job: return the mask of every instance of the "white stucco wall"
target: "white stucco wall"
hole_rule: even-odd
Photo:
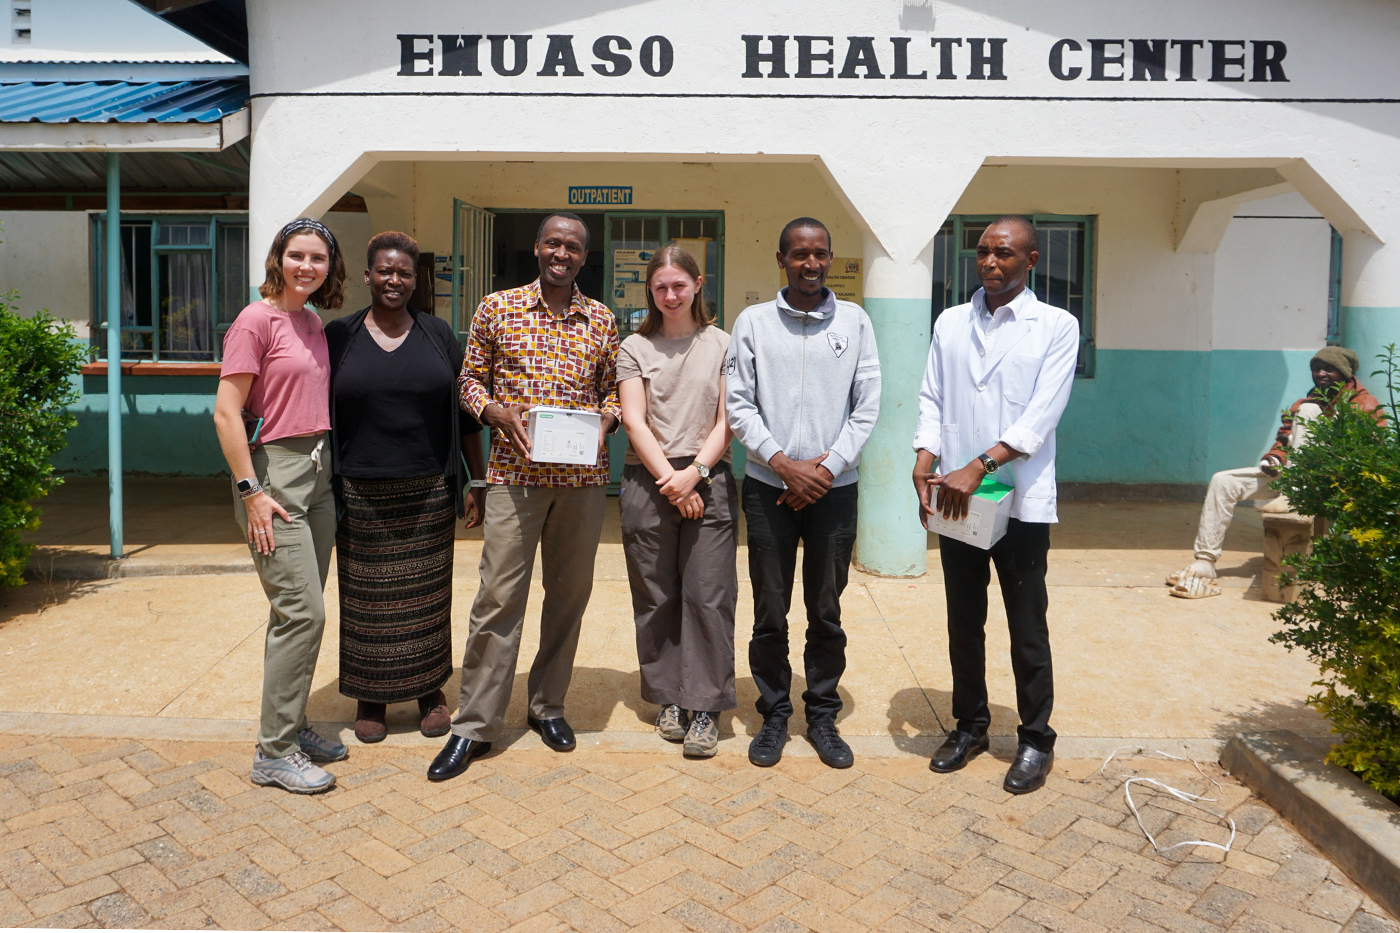
[[[1214,256],[1213,321],[1213,349],[1314,350],[1326,343],[1328,292],[1331,250],[1331,226],[1299,195],[1292,194],[1246,203],[1238,210]]]
[[[45,307],[53,316],[71,321],[82,339],[87,337],[91,308],[91,274],[89,252],[89,215],[83,212],[0,211],[0,292],[16,289],[20,294],[19,309],[27,315]]]

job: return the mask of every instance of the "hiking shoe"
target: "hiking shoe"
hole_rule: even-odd
[[[690,757],[711,757],[716,754],[719,735],[714,713],[706,711],[696,711],[693,715],[689,728],[684,737],[683,755]]]
[[[334,786],[336,779],[334,775],[312,763],[306,754],[299,751],[282,758],[268,758],[259,750],[255,754],[251,775],[252,783],[261,786],[278,786],[290,792],[300,794],[315,794],[325,792]]]
[[[674,704],[663,706],[656,720],[656,728],[659,735],[665,740],[675,742],[681,742],[686,739],[689,722],[689,718],[686,711]]]
[[[348,748],[340,742],[322,737],[305,725],[297,734],[297,738],[300,749],[312,762],[325,763],[340,761],[348,758]]]
[[[778,763],[782,756],[783,748],[788,736],[787,722],[786,718],[774,716],[766,719],[758,733],[751,742],[748,754],[751,763],[760,767],[769,767]]]
[[[853,754],[849,746],[840,736],[834,723],[830,722],[809,723],[807,737],[816,750],[821,761],[829,767],[840,769],[848,768],[853,765]]]

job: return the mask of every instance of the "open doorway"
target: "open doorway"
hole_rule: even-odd
[[[494,242],[492,246],[492,270],[493,288],[497,290],[519,287],[529,283],[539,276],[539,266],[533,251],[540,223],[549,215],[549,211],[491,211],[494,216]],[[604,213],[579,213],[589,230],[589,250],[587,260],[575,281],[585,296],[607,303],[604,292],[605,236]]]

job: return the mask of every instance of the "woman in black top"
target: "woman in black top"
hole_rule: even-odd
[[[450,714],[441,688],[451,674],[451,596],[455,514],[473,528],[483,520],[484,481],[473,479],[467,494],[463,457],[472,478],[484,477],[485,466],[479,438],[480,424],[459,407],[456,380],[462,364],[461,346],[446,321],[407,308],[416,283],[417,243],[405,234],[387,231],[369,241],[365,280],[372,295],[371,307],[326,325],[331,365],[331,414],[338,498],[342,513],[336,540],[340,606],[340,693],[358,701],[354,733],[362,743],[384,739],[386,704],[417,699],[422,734],[436,737],[450,730]]]

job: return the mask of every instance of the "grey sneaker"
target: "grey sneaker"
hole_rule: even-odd
[[[716,753],[719,734],[713,713],[706,711],[695,711],[684,740],[683,753],[689,757],[713,757]]]
[[[298,743],[301,751],[313,762],[322,763],[327,763],[345,760],[348,756],[348,748],[337,741],[322,737],[305,725],[297,734]]]
[[[687,712],[674,704],[663,706],[656,721],[657,732],[664,739],[674,742],[681,742],[686,739],[689,720]]]
[[[256,753],[251,775],[252,783],[262,786],[278,786],[290,792],[300,794],[313,794],[325,792],[335,785],[336,777],[312,763],[305,754],[299,751],[282,758],[268,758],[260,750]]]

